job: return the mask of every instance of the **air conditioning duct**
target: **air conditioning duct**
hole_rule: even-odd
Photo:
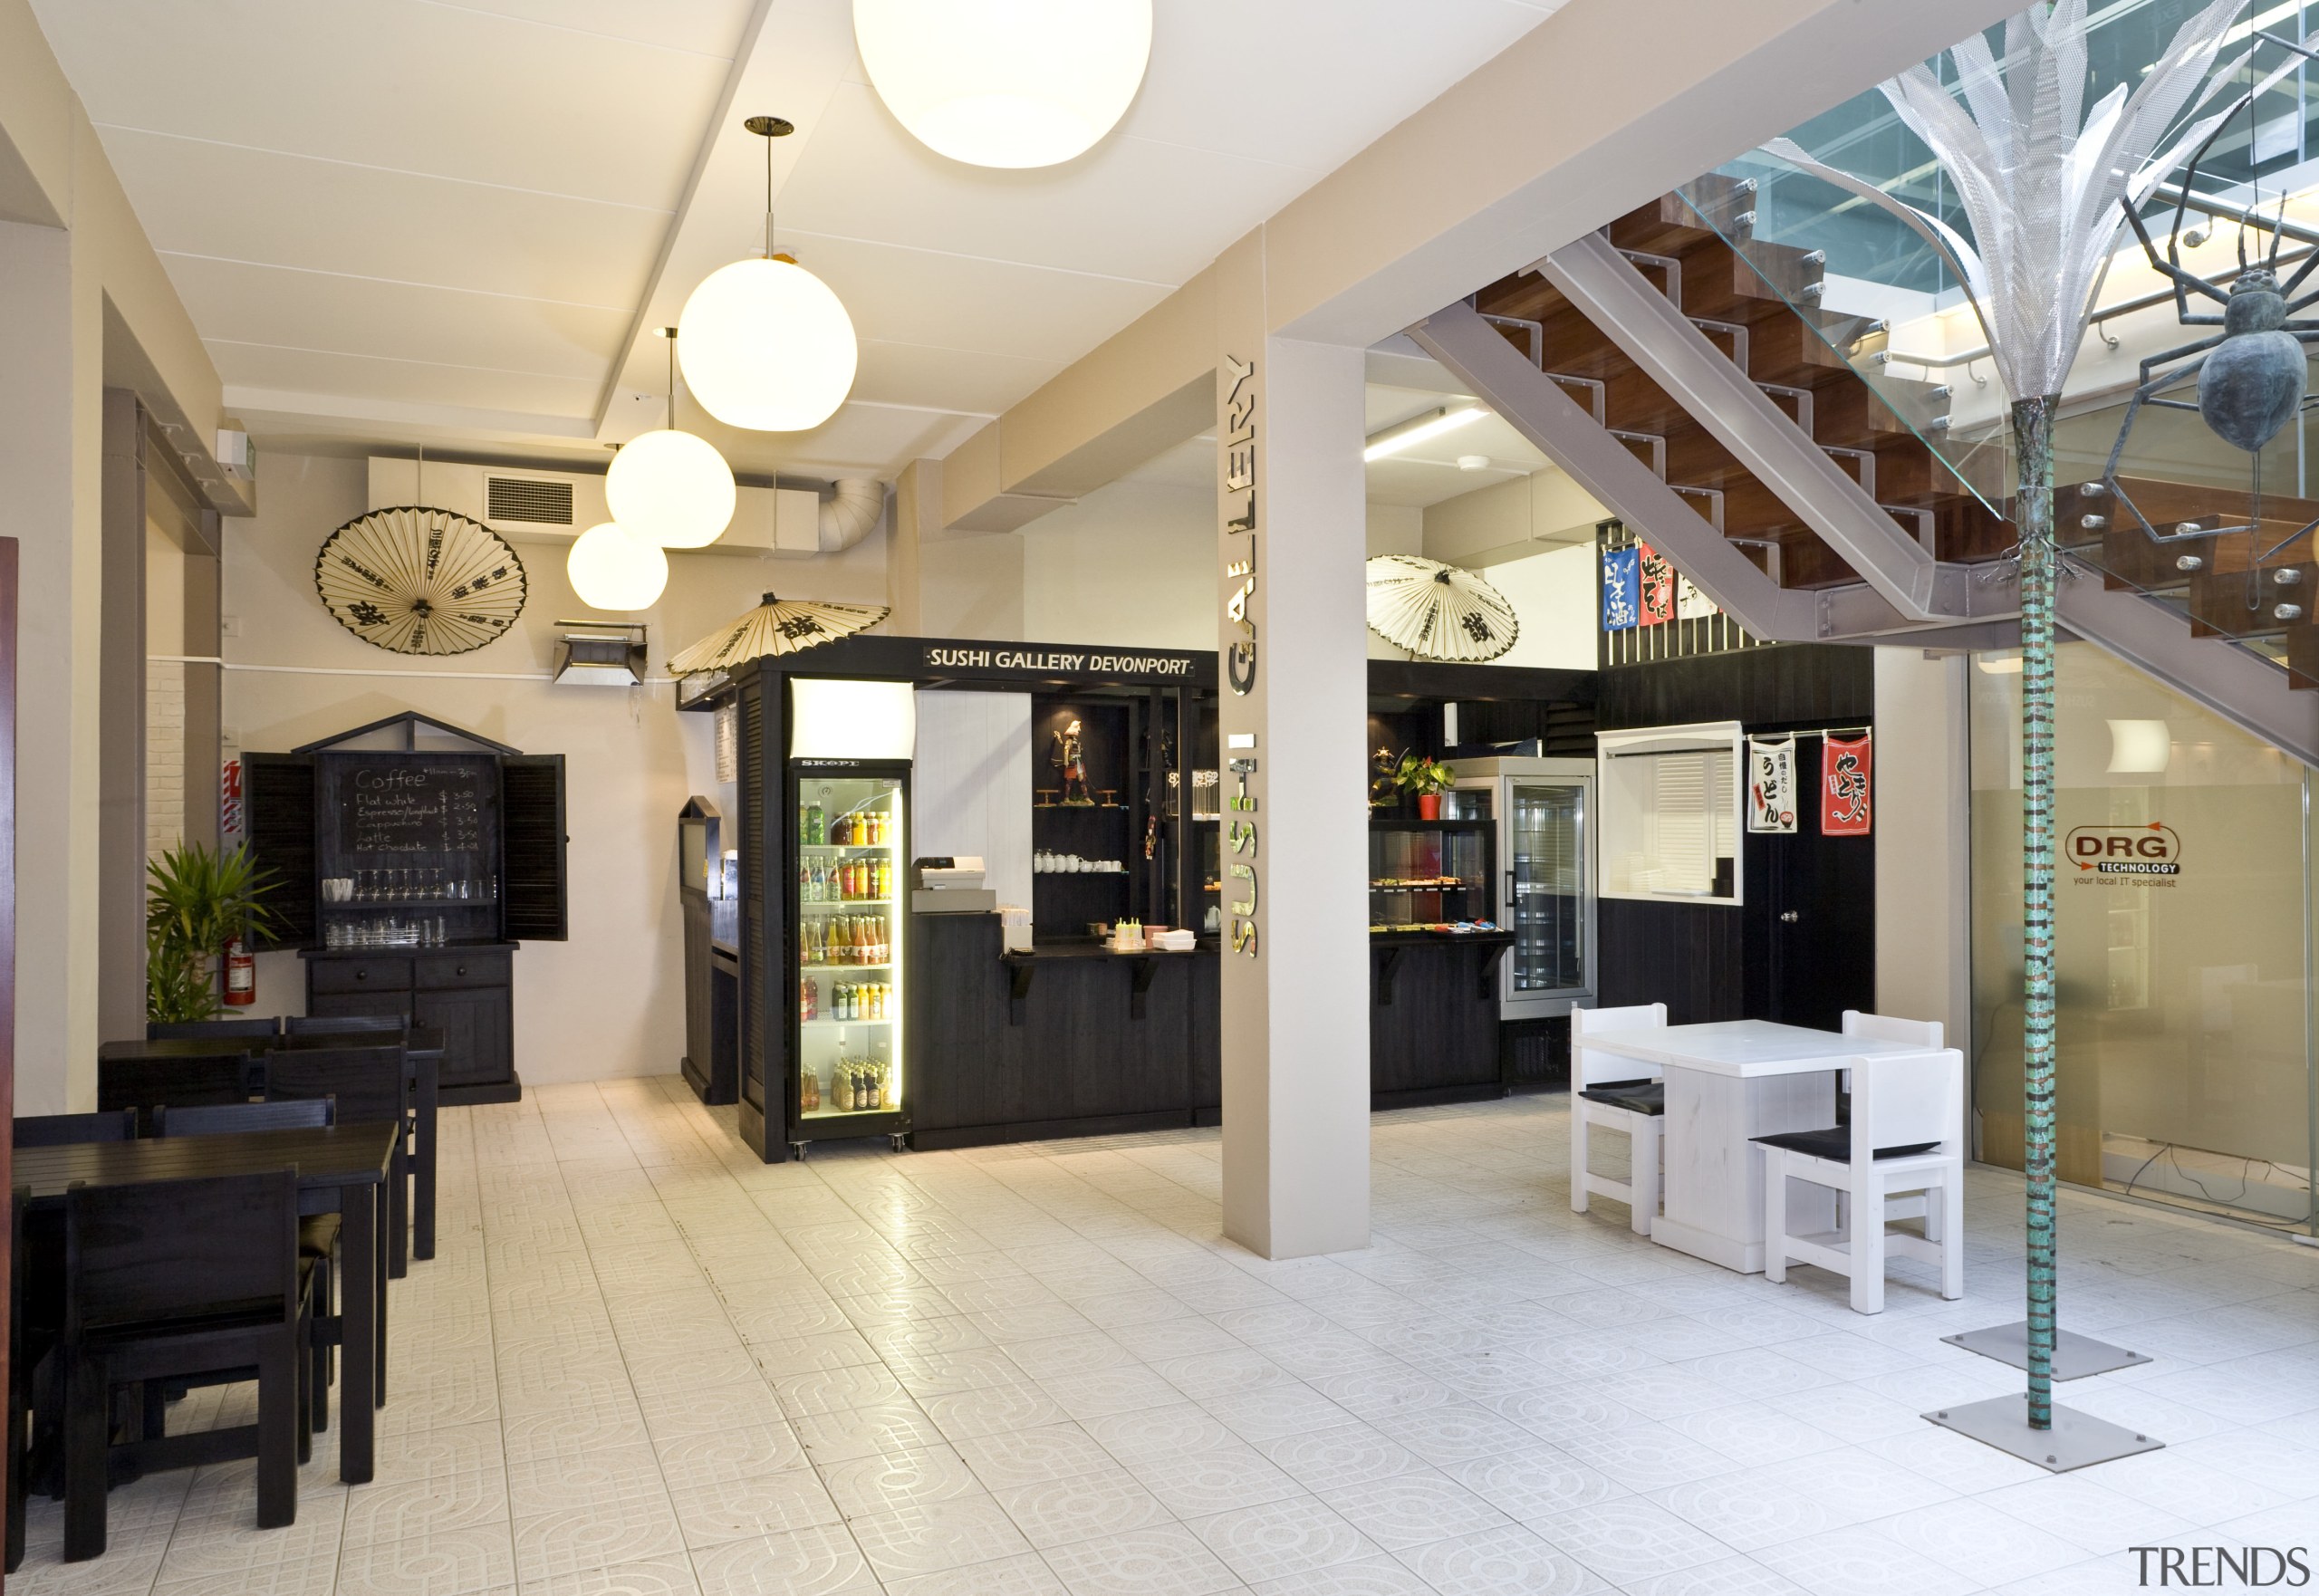
[[[569,544],[583,531],[611,518],[601,474],[556,472],[429,460],[423,470],[424,503],[474,518],[515,542]],[[843,552],[860,544],[884,519],[885,487],[875,479],[841,478],[827,500],[811,489],[740,487],[733,521],[721,539],[704,549],[670,551],[679,558],[692,553],[747,553],[801,558]],[[368,509],[419,504],[423,486],[417,461],[408,458],[370,457],[369,460]]]

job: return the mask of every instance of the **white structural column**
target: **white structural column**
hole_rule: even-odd
[[[1221,996],[1224,1231],[1230,1239],[1275,1260],[1365,1247],[1370,1235],[1365,625],[1364,621],[1363,351],[1267,336],[1262,233],[1232,249],[1217,264],[1217,431],[1223,947]]]
[[[9,484],[0,533],[19,542],[17,871],[16,1108],[21,1114],[93,1109],[97,1016],[99,872],[98,742],[101,591],[100,517],[102,302],[94,276],[75,267],[75,236],[61,228],[0,221],[0,479]]]

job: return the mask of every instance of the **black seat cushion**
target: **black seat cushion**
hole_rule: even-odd
[[[1663,1115],[1665,1110],[1664,1083],[1660,1080],[1640,1079],[1631,1081],[1602,1082],[1582,1091],[1579,1095],[1586,1100],[1646,1115]]]
[[[1756,1142],[1808,1156],[1837,1162],[1849,1162],[1851,1156],[1851,1134],[1848,1127],[1833,1127],[1819,1130],[1784,1132],[1753,1138]],[[1940,1145],[1938,1141],[1877,1149],[1873,1157],[1880,1160],[1913,1156],[1933,1150]]]

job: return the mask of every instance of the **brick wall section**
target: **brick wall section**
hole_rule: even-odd
[[[185,667],[179,663],[154,661],[148,664],[147,699],[146,798],[149,857],[154,857],[180,841],[183,831],[186,787]]]

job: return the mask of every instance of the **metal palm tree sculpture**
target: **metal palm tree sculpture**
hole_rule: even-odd
[[[2086,0],[2040,4],[2006,24],[2002,62],[1977,34],[1949,51],[1958,80],[1953,91],[1922,63],[1880,85],[1899,117],[1930,149],[1954,188],[1973,234],[1970,245],[1945,224],[1811,158],[1785,139],[1766,147],[1775,154],[1890,211],[1934,245],[1964,283],[2012,403],[2022,643],[2026,1149],[2028,1266],[2026,1423],[2035,1460],[2049,1467],[2074,1466],[2041,1437],[2054,1426],[2051,1390],[2055,1341],[2054,611],[2059,567],[2052,524],[2053,419],[2090,320],[2090,299],[2111,254],[2124,206],[2137,206],[2228,111],[2176,128],[2247,62],[2246,54],[2215,65],[2243,0],[2213,0],[2192,15],[2131,92],[2122,83],[2087,109]],[[2157,154],[2170,130],[2176,141]]]

